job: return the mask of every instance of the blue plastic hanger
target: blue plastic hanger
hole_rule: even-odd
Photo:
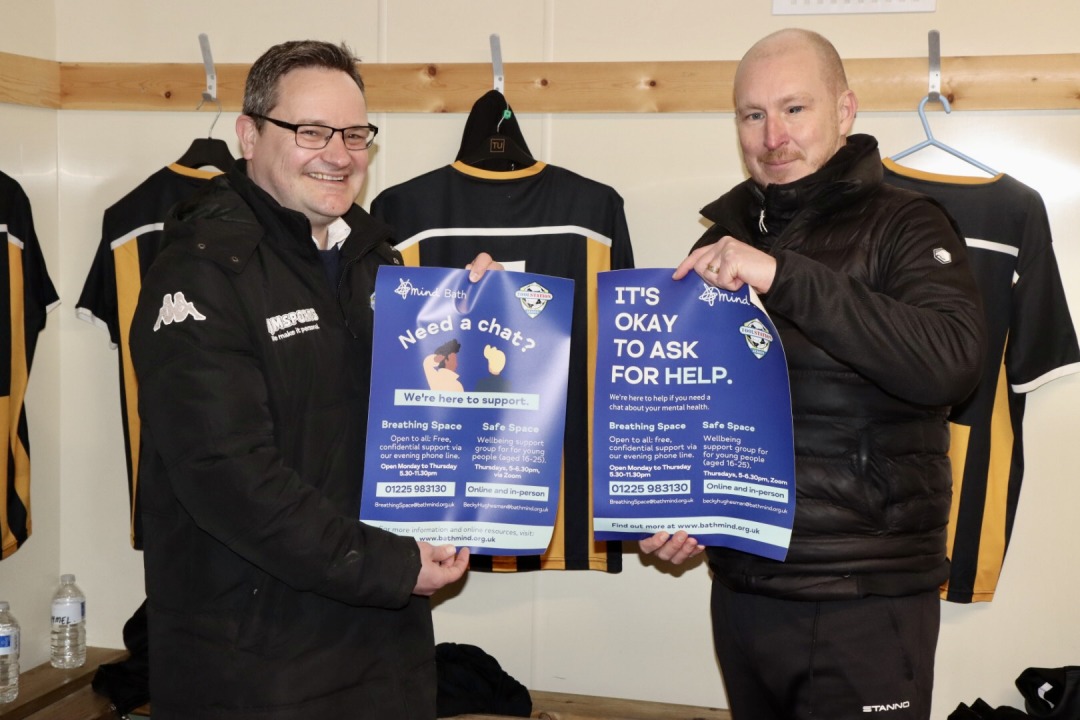
[[[895,161],[912,154],[926,147],[934,147],[942,150],[974,166],[991,176],[1000,174],[986,165],[935,138],[929,126],[926,114],[925,107],[928,102],[934,99],[929,94],[919,102],[918,113],[926,135],[926,139],[909,148],[891,156],[891,160]],[[951,108],[947,99],[939,94],[936,99],[943,104],[946,113],[951,113]]]
[[[934,147],[942,150],[958,158],[991,175],[999,175],[996,171],[971,157],[942,142],[934,137],[929,125],[925,109],[927,103],[931,101],[937,101],[942,104],[946,114],[952,113],[948,99],[940,93],[940,47],[939,34],[937,30],[932,30],[928,32],[929,50],[929,92],[920,102],[918,106],[918,112],[926,137],[923,141],[890,157],[893,162],[927,147]]]

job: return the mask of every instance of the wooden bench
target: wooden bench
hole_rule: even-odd
[[[87,648],[87,661],[82,667],[68,670],[54,668],[48,663],[32,668],[21,673],[19,695],[13,703],[0,705],[0,720],[118,720],[108,699],[95,693],[89,685],[99,665],[119,661],[126,656],[126,649]]]
[[[532,718],[542,720],[731,720],[730,711],[713,708],[562,693],[539,691],[530,691],[533,704]],[[506,720],[503,716],[481,715],[459,715],[455,720]]]
[[[0,705],[0,720],[119,720],[109,700],[93,691],[90,683],[99,665],[119,661],[125,657],[127,651],[120,649],[87,648],[87,661],[83,667],[67,670],[54,668],[46,662],[21,674],[19,696],[13,703]],[[531,691],[533,706],[532,718],[540,720],[731,720],[729,711],[712,708],[542,691]],[[457,720],[506,720],[505,716],[471,714],[458,716]],[[151,714],[147,706],[134,711],[132,719]]]

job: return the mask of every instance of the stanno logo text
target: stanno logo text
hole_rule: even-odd
[[[907,709],[911,707],[910,701],[904,701],[895,703],[866,705],[862,707],[862,713],[876,713],[887,712],[896,710]]]

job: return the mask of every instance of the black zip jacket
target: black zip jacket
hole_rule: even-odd
[[[947,578],[946,533],[952,489],[947,418],[949,406],[965,398],[978,382],[985,342],[980,296],[968,266],[963,239],[947,214],[931,199],[882,184],[882,167],[875,138],[855,134],[821,170],[793,183],[761,189],[749,179],[701,211],[714,224],[694,247],[731,235],[771,254],[778,262],[774,282],[762,300],[778,330],[788,362],[792,394],[796,467],[796,506],[792,541],[785,563],[735,551],[713,548],[707,552],[715,578],[735,590],[801,600],[846,599],[871,595],[901,596],[934,589]]]
[[[304,215],[285,209],[247,178],[243,165],[211,182],[204,192],[175,209],[165,228],[166,245],[145,277],[129,340],[138,380],[143,449],[140,464],[151,667],[151,698],[155,720],[215,718],[269,719],[360,716],[384,719],[431,720],[435,715],[434,642],[428,599],[411,595],[420,567],[416,542],[359,522],[370,364],[374,278],[379,265],[401,263],[388,241],[391,231],[355,205],[344,218],[352,230],[342,249],[342,270],[336,289],[329,284]]]

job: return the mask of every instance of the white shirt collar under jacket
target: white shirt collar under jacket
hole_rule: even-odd
[[[351,228],[343,218],[338,218],[327,227],[328,231],[327,250],[334,249],[340,247],[348,237],[351,232]],[[312,238],[318,248],[318,242],[313,236]]]

